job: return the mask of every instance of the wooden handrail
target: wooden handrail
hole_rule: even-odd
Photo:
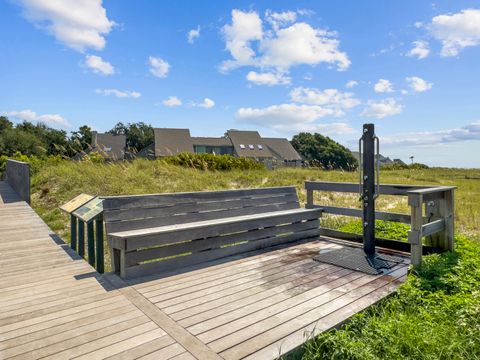
[[[376,219],[410,224],[410,229],[408,233],[408,240],[411,251],[411,261],[413,265],[421,265],[423,250],[423,237],[430,237],[435,246],[443,250],[453,250],[454,244],[454,194],[455,186],[410,185],[382,184],[379,188],[380,194],[389,195],[408,196],[408,203],[411,208],[411,215],[383,212],[376,212]],[[360,186],[356,183],[349,183],[306,181],[305,186],[307,193],[306,208],[321,208],[327,213],[345,216],[362,217],[362,210],[360,209],[331,206],[325,206],[314,203],[313,191],[358,193]],[[336,234],[341,232],[335,229]]]

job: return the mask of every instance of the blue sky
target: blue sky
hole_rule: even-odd
[[[0,38],[3,48],[0,58],[0,112],[15,121],[42,121],[51,126],[71,131],[84,124],[100,131],[110,130],[116,122],[145,122],[157,127],[190,128],[193,136],[220,136],[229,128],[258,130],[264,136],[290,137],[300,131],[320,131],[354,150],[363,123],[375,122],[384,155],[406,159],[413,155],[417,161],[440,166],[480,167],[480,103],[478,96],[480,77],[480,1],[287,1],[236,2],[218,1],[138,1],[65,0],[56,2],[45,0],[0,1]]]

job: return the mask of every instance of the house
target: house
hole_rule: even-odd
[[[286,138],[264,138],[263,140],[267,146],[269,148],[277,163],[278,164],[282,164],[285,166],[291,166],[295,167],[304,165],[304,161],[302,158],[291,144]]]
[[[107,160],[113,161],[118,160],[124,160],[129,154],[126,148],[126,135],[117,135],[106,133],[99,133],[93,130],[91,144],[89,148],[76,154],[73,158],[75,160],[80,160],[85,156],[93,152],[99,153]]]
[[[141,157],[154,158],[176,155],[182,152],[203,153],[207,153],[219,155],[228,155],[246,158],[250,158],[263,163],[270,168],[276,166],[303,166],[303,160],[287,139],[275,138],[262,138],[257,131],[228,130],[224,137],[191,137],[189,129],[156,128],[154,131],[154,143],[141,151],[136,155]]]

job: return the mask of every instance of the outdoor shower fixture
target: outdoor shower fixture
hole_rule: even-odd
[[[355,270],[373,274],[378,274],[382,272],[382,269],[389,269],[403,261],[401,258],[376,253],[375,242],[375,201],[380,195],[380,140],[375,134],[375,129],[374,124],[364,124],[361,138],[359,140],[359,191],[362,210],[363,249],[351,247],[346,247],[336,250],[321,252],[318,256],[314,257],[315,260]]]

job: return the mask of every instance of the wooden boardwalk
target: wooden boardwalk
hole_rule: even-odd
[[[312,257],[322,248],[342,246],[335,242],[317,240],[212,262],[165,275],[161,278],[150,277],[127,282],[112,274],[100,275],[56,236],[25,202],[20,201],[8,185],[0,181],[0,359],[74,358],[95,359],[273,359],[299,346],[309,337],[338,325],[353,315],[394,291],[406,276],[407,264],[394,268],[388,275],[374,276],[312,261]]]

